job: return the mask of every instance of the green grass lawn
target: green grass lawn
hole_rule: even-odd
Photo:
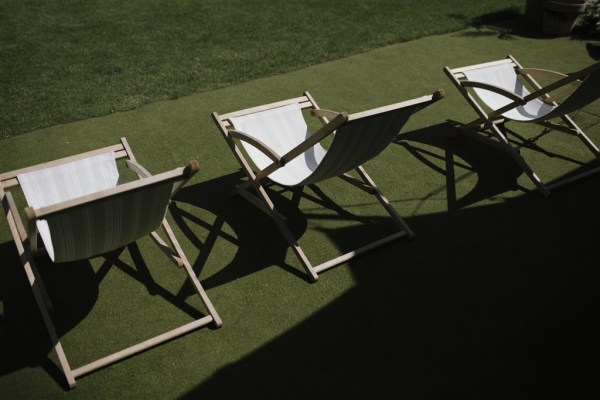
[[[228,86],[258,78],[278,74],[419,37],[455,31],[474,23],[513,16],[524,9],[524,0],[507,0],[500,2],[492,0],[384,0],[370,1],[348,0],[340,1],[184,0],[79,1],[67,0],[37,1],[3,0],[0,5],[0,138],[10,137],[43,127],[136,108],[145,104]]]
[[[463,399],[576,398],[597,387],[599,274],[597,253],[600,180],[598,175],[555,191],[550,199],[543,199],[510,158],[496,149],[454,134],[456,125],[476,116],[444,75],[441,68],[495,60],[512,53],[524,66],[571,72],[597,61],[599,42],[544,37],[515,21],[496,27],[481,25],[522,12],[525,1],[420,0],[332,1],[187,0],[77,1],[3,0],[0,11],[0,173],[115,143],[125,135],[138,159],[152,174],[198,159],[201,170],[176,197],[168,219],[223,321],[223,328],[201,330],[79,379],[77,389],[68,391],[30,291],[4,217],[0,217],[0,399],[399,399]],[[225,112],[295,96],[308,89],[322,108],[355,112],[427,94],[442,88],[447,97],[412,117],[400,136],[379,156],[364,166],[417,235],[415,241],[399,240],[322,274],[318,283],[311,284],[270,219],[242,199],[229,197],[231,186],[240,180],[239,168],[211,120],[211,111]],[[37,263],[55,307],[53,317],[73,368],[189,320],[190,306],[198,306],[181,275],[146,237],[123,251],[115,264],[101,258],[57,265],[43,259]],[[374,199],[334,179],[305,190],[297,205],[291,193],[274,188],[273,194],[312,262],[332,257],[368,235],[388,234],[389,219]],[[590,152],[573,137],[516,124],[510,125],[525,141],[519,150],[544,181],[551,182],[594,161]],[[592,139],[600,144],[600,106],[597,101],[573,116]],[[313,200],[321,194],[329,208]]]
[[[75,389],[68,392],[27,283],[4,217],[0,217],[0,399],[375,399],[490,399],[585,398],[581,393],[597,388],[599,278],[597,229],[599,217],[600,179],[598,175],[555,191],[550,199],[544,199],[504,152],[465,137],[453,137],[456,122],[469,122],[475,115],[441,69],[514,56],[524,65],[568,72],[578,70],[596,61],[590,50],[600,43],[561,38],[547,39],[515,24],[497,29],[482,27],[409,41],[304,68],[100,117],[45,128],[0,141],[0,171],[11,170],[115,143],[126,135],[138,160],[154,174],[197,159],[202,169],[176,197],[170,218],[176,234],[225,324],[219,330],[203,329],[82,378]],[[414,116],[395,142],[364,166],[417,236],[413,241],[399,240],[324,273],[315,285],[304,280],[301,267],[269,218],[242,199],[229,197],[231,186],[240,180],[239,167],[210,118],[211,111],[226,112],[299,95],[308,89],[322,108],[354,112],[424,95],[442,87],[447,97]],[[104,258],[65,264],[38,263],[55,307],[54,317],[66,351],[74,367],[190,319],[189,306],[197,305],[178,272],[148,238],[123,251],[117,263],[104,265]],[[274,188],[273,193],[311,260],[337,255],[352,243],[389,230],[389,218],[374,199],[336,179],[318,185],[331,208],[314,202],[315,192],[307,188],[297,207],[290,193]],[[510,127],[526,140],[520,151],[544,181],[549,182],[591,163],[594,156],[573,137],[512,123]],[[600,143],[600,109],[597,101],[574,117],[595,143]],[[338,206],[358,217],[336,212]],[[365,227],[362,216],[373,222]]]

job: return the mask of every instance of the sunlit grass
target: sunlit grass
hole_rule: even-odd
[[[0,6],[0,137],[9,137],[47,126],[135,108],[151,102],[176,98],[193,93],[211,90],[266,76],[277,74],[399,42],[460,29],[476,21],[512,17],[523,8],[524,1],[418,0],[337,1],[239,0],[133,0],[127,1],[101,0],[90,2],[67,0],[3,0]]]

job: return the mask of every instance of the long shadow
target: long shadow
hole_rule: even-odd
[[[231,189],[243,178],[241,172],[220,177],[185,187],[176,194],[171,212],[180,230],[200,251],[197,259],[191,261],[196,273],[200,274],[217,240],[226,240],[237,248],[232,261],[216,273],[203,279],[203,287],[208,288],[219,286],[267,268],[275,266],[283,269],[303,279],[307,279],[306,273],[297,266],[287,264],[285,260],[290,248],[273,220],[244,199],[230,196]],[[288,190],[272,184],[267,190],[275,204],[276,209],[285,217],[294,237],[302,243],[301,238],[306,230],[308,218],[333,218],[337,220],[350,220],[367,225],[366,229],[373,225],[385,225],[386,221],[382,223],[362,216],[356,215],[341,207],[320,188],[313,184],[309,188]],[[313,213],[300,205],[300,200],[308,202],[318,208],[325,208],[332,212],[330,216]],[[346,237],[340,248],[352,248],[356,241],[364,238],[361,234]],[[211,222],[200,215],[202,210],[215,216]],[[202,232],[207,232],[206,238],[201,238]],[[187,287],[185,291],[191,291],[192,287]]]
[[[3,303],[5,315],[0,332],[0,374],[4,375],[26,367],[41,366],[60,383],[63,379],[62,373],[56,365],[46,357],[52,347],[40,314],[26,278],[13,242],[0,243],[0,257],[2,264],[0,271],[0,299]],[[50,265],[42,260],[37,263],[45,285],[56,311],[55,321],[57,332],[61,335],[73,328],[88,314],[97,298],[99,289],[89,262],[78,262]],[[78,300],[73,302],[71,296]]]
[[[285,262],[288,246],[271,219],[248,202],[244,200],[230,195],[232,189],[241,179],[242,173],[235,173],[185,187],[178,192],[174,198],[174,203],[171,207],[171,213],[179,229],[188,240],[200,250],[198,258],[190,261],[196,273],[200,274],[215,243],[219,239],[225,240],[237,247],[233,260],[224,268],[214,274],[203,279],[202,283],[205,288],[215,287],[275,265],[303,278],[303,272]],[[278,209],[286,216],[295,236],[299,237],[306,228],[306,219],[290,201],[271,190]],[[214,220],[210,221],[200,215],[200,211],[207,211],[214,216]],[[205,239],[200,238],[203,232],[208,232]],[[191,291],[192,287],[187,287],[185,291]]]
[[[508,191],[520,191],[527,194],[530,190],[518,185],[517,180],[523,173],[514,160],[502,149],[479,141],[459,133],[460,123],[451,121],[399,135],[393,142],[407,149],[409,153],[436,172],[446,177],[446,192],[449,211],[460,209],[485,199],[492,198]],[[519,151],[526,148],[550,158],[566,161],[575,167],[572,171],[554,181],[544,180],[548,184],[597,168],[600,161],[596,159],[586,163],[555,152],[541,145],[538,140],[549,133],[544,130],[538,136],[526,138],[504,126],[509,142]],[[477,175],[476,184],[470,192],[459,198],[457,197],[456,184],[472,175]],[[434,161],[444,160],[444,168],[440,168]],[[575,140],[574,145],[584,146]]]
[[[157,295],[194,318],[201,318],[204,314],[186,303],[186,299],[170,292],[155,282],[136,243],[132,243],[126,247],[133,261],[132,266],[118,258],[126,248],[121,248],[102,256],[105,260],[95,272],[89,260],[54,264],[46,257],[36,258],[36,265],[53,306],[52,318],[59,338],[76,327],[92,310],[99,296],[99,285],[112,268],[117,268],[146,287],[150,295]],[[48,335],[13,242],[0,243],[0,257],[2,264],[0,271],[0,300],[3,304],[4,315],[0,321],[0,376],[28,367],[40,366],[67,390],[66,382],[62,370],[47,355],[54,350]],[[70,349],[66,347],[67,358],[71,354]],[[164,263],[170,263],[165,257]],[[146,332],[141,332],[142,338]]]
[[[266,399],[465,399],[534,399],[555,396],[574,398],[588,390],[597,391],[600,316],[597,310],[600,299],[596,232],[600,211],[597,205],[600,192],[600,179],[592,178],[555,193],[550,200],[531,195],[514,198],[493,206],[463,208],[456,211],[415,217],[410,222],[419,225],[420,236],[408,245],[391,245],[352,261],[349,266],[357,282],[356,286],[325,308],[241,360],[224,367],[181,399],[205,398],[224,399],[251,397]],[[355,228],[327,231],[333,242],[343,241]]]
[[[413,156],[429,167],[433,172],[444,175],[446,180],[447,208],[451,211],[457,210],[478,202],[501,194],[507,191],[517,190],[526,191],[517,185],[517,180],[523,172],[506,152],[476,140],[459,134],[458,129],[459,124],[452,121],[449,121],[401,134],[393,142],[403,147]],[[469,193],[457,199],[456,183],[473,175],[477,176],[476,184]],[[438,167],[439,161],[444,161],[444,168]]]

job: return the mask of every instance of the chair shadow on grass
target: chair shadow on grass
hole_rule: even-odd
[[[553,195],[551,199],[529,195],[513,198],[494,205],[471,207],[410,218],[408,223],[419,231],[415,241],[391,244],[352,260],[347,266],[355,278],[357,285],[290,330],[274,338],[264,337],[266,344],[236,362],[227,365],[180,398],[232,399],[248,396],[264,399],[338,399],[541,398],[558,393],[569,398],[595,386],[600,350],[597,338],[600,333],[597,308],[600,300],[596,226],[599,218],[600,178],[585,180]],[[343,243],[347,236],[362,233],[361,226],[326,231],[332,243]],[[481,193],[498,191],[484,185]],[[319,290],[320,281],[306,289]],[[320,280],[332,279],[325,272]]]
[[[596,228],[599,217],[600,177],[591,177],[555,192],[549,200],[518,187],[516,181],[522,172],[505,152],[467,137],[450,138],[457,124],[449,122],[400,135],[395,142],[431,168],[432,173],[445,174],[448,184],[448,212],[412,217],[407,222],[419,233],[415,241],[389,244],[337,268],[350,268],[357,285],[293,328],[275,338],[265,338],[265,344],[242,359],[224,367],[180,398],[232,399],[250,395],[262,399],[338,399],[541,398],[558,394],[571,397],[595,388],[598,368],[600,321],[597,310],[600,299]],[[364,235],[364,226],[323,230],[332,243],[343,248],[349,237]],[[450,196],[460,171],[477,175],[477,185],[461,199]],[[508,190],[522,190],[524,194],[490,206],[472,206],[481,200]],[[254,241],[250,233],[240,238],[240,249]],[[438,168],[432,159],[443,160],[446,168]],[[221,211],[233,217],[239,211]],[[320,280],[332,279],[325,272]],[[319,282],[306,288],[318,288]]]
[[[528,191],[518,185],[517,180],[522,173],[521,170],[506,152],[471,138],[460,135],[458,131],[460,124],[453,121],[448,121],[439,124],[401,134],[395,139],[394,143],[405,148],[409,153],[431,169],[432,173],[437,173],[445,176],[446,184],[445,188],[447,199],[447,207],[449,211],[454,211],[509,191],[515,190]],[[465,195],[458,197],[456,187],[457,183],[473,176],[477,177],[475,186]],[[442,160],[444,167],[437,166]]]
[[[202,284],[206,289],[219,286],[274,265],[299,276],[303,276],[300,270],[286,263],[287,244],[271,219],[245,200],[234,197],[230,194],[235,184],[239,183],[242,177],[242,173],[235,173],[194,184],[190,184],[180,190],[174,197],[170,211],[180,231],[199,251],[197,260],[189,260],[198,276],[202,272],[217,240],[225,240],[234,246],[235,254],[226,267],[202,279]],[[283,197],[272,191],[270,195],[274,196],[277,208],[286,216],[293,233],[298,238],[306,228],[306,219],[293,204]],[[200,211],[211,214],[211,220],[205,216],[199,215]],[[188,285],[187,291],[194,290]],[[206,238],[201,238],[202,234],[206,234]]]
[[[444,175],[446,182],[447,207],[449,211],[454,211],[487,199],[494,198],[510,191],[518,191],[524,193],[538,193],[532,183],[530,189],[519,185],[518,180],[524,173],[505,150],[476,139],[460,134],[461,123],[453,121],[447,121],[443,123],[399,135],[394,142],[403,147],[413,156],[429,167],[434,172]],[[550,159],[559,159],[573,166],[574,170],[557,179],[557,181],[597,167],[599,161],[584,162],[556,152],[545,146],[540,140],[552,132],[540,128],[539,133],[528,138],[505,126],[502,128],[512,146],[519,152],[524,149],[537,152]],[[461,196],[457,194],[457,184],[475,174],[477,179],[475,184],[469,192]],[[574,145],[578,146],[583,145],[575,140]],[[443,160],[443,168],[437,165]],[[545,182],[550,185],[553,180]],[[489,141],[497,141],[490,137]]]
[[[205,314],[186,303],[186,298],[167,290],[155,281],[136,242],[101,256],[103,263],[95,269],[88,260],[54,264],[45,256],[36,257],[36,265],[54,308],[51,314],[59,339],[82,322],[91,311],[98,299],[102,281],[114,267],[142,284],[151,296],[159,296],[193,318],[201,318]],[[54,357],[53,348],[22,267],[14,243],[11,241],[0,244],[0,258],[3,264],[0,270],[0,300],[3,304],[4,314],[0,322],[0,375],[5,375],[26,367],[40,366],[57,382],[67,389],[63,373],[58,364],[51,360],[49,356]],[[131,265],[121,260],[120,256],[126,249],[129,253],[132,261]],[[72,352],[68,346],[65,350],[68,358]],[[142,331],[137,335],[143,337],[148,332]],[[165,258],[164,263],[171,267],[169,260]],[[98,331],[98,340],[102,333]]]
[[[207,275],[202,281],[204,288],[213,288],[273,266],[281,268],[295,275],[301,279],[308,280],[306,273],[299,265],[290,265],[286,262],[289,246],[273,220],[243,198],[230,196],[231,190],[241,179],[243,175],[239,172],[184,187],[176,195],[170,210],[179,229],[193,245],[199,249],[199,257],[195,260],[190,260],[196,274],[200,275],[217,240],[226,240],[234,246],[235,254],[233,258],[226,266],[215,273]],[[343,220],[349,220],[359,223],[367,230],[388,223],[357,215],[345,209],[335,202],[335,198],[330,198],[326,192],[316,185],[311,185],[307,188],[285,189],[273,184],[267,186],[268,192],[275,204],[276,208],[285,218],[295,238],[303,244],[302,237],[306,230],[308,220],[313,218]],[[357,246],[356,242],[364,241],[364,236],[358,234],[346,237],[340,244],[341,251]],[[301,200],[328,210],[328,215],[313,213],[305,207],[300,205]],[[199,215],[197,211],[208,212],[214,216],[212,221]],[[206,233],[206,238],[201,238],[202,233]]]

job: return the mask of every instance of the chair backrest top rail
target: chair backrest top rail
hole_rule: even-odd
[[[130,156],[122,143],[113,145],[79,154],[39,164],[0,174],[0,184],[3,188],[7,188],[18,185],[17,175],[38,170],[52,167],[87,158],[112,151],[115,153],[115,159],[120,159]]]
[[[510,64],[514,67],[518,67],[517,66],[514,61],[510,58],[495,61],[472,65],[451,69],[453,68],[448,68],[449,70],[456,78],[461,79],[465,78],[464,73],[466,71],[487,68],[501,65]]]
[[[229,126],[230,124],[228,120],[233,117],[238,117],[284,106],[292,104],[298,104],[301,109],[311,108],[315,108],[315,107],[311,100],[306,96],[300,96],[302,97],[293,98],[272,103],[250,108],[232,112],[226,114],[218,115],[219,119],[225,126]]]

